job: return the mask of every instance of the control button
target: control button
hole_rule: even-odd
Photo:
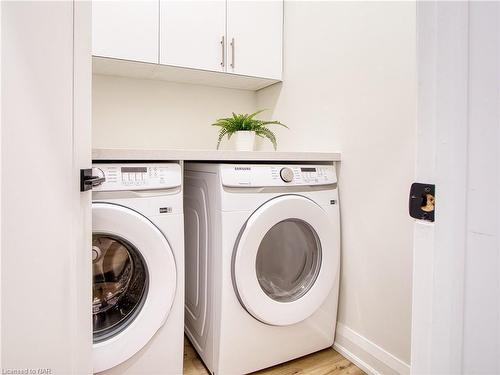
[[[285,167],[280,170],[280,176],[283,181],[288,183],[293,181],[294,174],[291,168]]]

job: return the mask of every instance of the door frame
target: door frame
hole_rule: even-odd
[[[415,374],[446,373],[460,373],[463,324],[463,298],[466,218],[465,205],[454,205],[458,201],[465,201],[466,197],[467,133],[468,42],[468,6],[467,2],[459,3],[417,2],[417,75],[418,79],[417,110],[417,152],[416,181],[436,184],[437,209],[435,223],[416,221],[414,231],[414,245],[411,372]]]
[[[475,340],[467,335],[466,327],[470,330],[470,295],[478,298],[483,305],[487,300],[487,296],[469,288],[477,271],[470,268],[470,260],[481,249],[489,249],[490,244],[479,247],[473,229],[485,225],[478,217],[478,209],[487,214],[484,203],[477,196],[489,192],[470,176],[479,177],[481,183],[495,183],[495,171],[482,165],[484,155],[478,155],[478,141],[487,139],[480,131],[494,132],[495,116],[478,119],[477,113],[484,109],[491,109],[491,104],[480,100],[491,93],[494,84],[481,85],[489,76],[493,83],[500,69],[491,68],[489,57],[477,53],[485,50],[485,44],[499,39],[497,29],[488,34],[481,34],[480,23],[492,21],[486,15],[484,4],[471,2],[431,2],[417,1],[417,31],[418,115],[416,181],[436,184],[436,219],[435,223],[416,221],[414,231],[414,247],[411,373],[416,374],[462,373],[467,369],[463,358],[470,354],[470,344]],[[484,142],[484,147],[493,150],[496,141]],[[495,232],[480,234],[499,236],[497,228]],[[493,49],[490,57],[496,59]],[[498,165],[498,160],[491,163]]]

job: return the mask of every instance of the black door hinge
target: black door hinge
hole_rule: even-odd
[[[90,190],[94,187],[101,185],[105,181],[105,177],[96,176],[92,175],[92,170],[93,169],[90,168],[86,169],[81,169],[80,172],[80,191],[82,192]]]
[[[435,216],[434,214],[435,210],[435,185],[433,184],[413,183],[411,186],[409,200],[409,213],[412,218],[434,222]]]

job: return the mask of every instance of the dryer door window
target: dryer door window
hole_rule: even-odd
[[[93,279],[93,332],[94,342],[105,340],[119,333],[130,324],[139,312],[146,298],[149,278],[144,259],[138,250],[124,239],[108,234],[94,234],[92,243]]]
[[[306,319],[318,310],[333,290],[333,286],[338,279],[340,258],[338,224],[333,216],[328,214],[322,207],[309,199],[298,195],[283,195],[267,202],[258,208],[249,218],[240,233],[233,252],[232,263],[232,273],[234,289],[242,306],[257,319],[267,324],[282,326],[294,324]]]
[[[321,264],[321,243],[315,230],[305,221],[298,219],[286,219],[274,225],[265,235],[258,249],[256,261],[256,268],[257,278],[262,289],[271,298],[280,302],[290,302],[298,299],[308,292],[314,283],[319,272]]]

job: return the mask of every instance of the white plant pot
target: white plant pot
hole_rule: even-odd
[[[233,136],[235,141],[235,149],[238,151],[252,151],[254,150],[255,142],[256,135],[254,131],[236,131]]]

